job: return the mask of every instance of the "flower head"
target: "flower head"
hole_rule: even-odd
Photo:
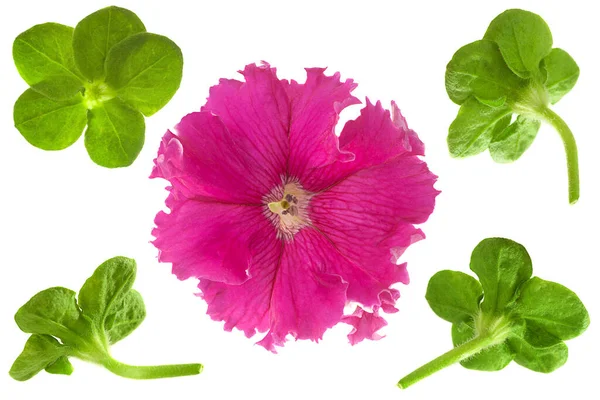
[[[278,79],[275,69],[266,64],[258,66],[251,64],[241,72],[246,81],[221,79],[219,85],[212,87],[207,103],[201,110],[184,117],[173,132],[168,131],[163,138],[151,177],[162,177],[171,183],[167,203],[170,213],[160,212],[155,219],[154,244],[160,250],[159,261],[173,263],[173,273],[180,279],[198,278],[202,297],[208,304],[208,314],[215,320],[225,321],[225,330],[240,329],[249,337],[259,332],[266,334],[259,343],[271,351],[284,344],[288,335],[301,339],[319,340],[327,329],[342,321],[355,327],[349,338],[353,344],[366,338],[378,339],[377,330],[386,324],[379,312],[395,312],[399,292],[391,286],[398,282],[409,283],[405,264],[397,265],[397,260],[407,247],[425,236],[414,225],[425,221],[433,210],[437,192],[433,187],[436,178],[419,157],[424,153],[423,144],[408,126],[394,102],[391,115],[378,102],[374,105],[368,101],[358,118],[347,123],[338,139],[334,131],[340,112],[347,106],[360,103],[350,92],[356,87],[352,80],[340,81],[340,75],[326,76],[323,69],[309,68],[305,84]],[[353,314],[344,316],[344,307],[352,302],[359,305]]]

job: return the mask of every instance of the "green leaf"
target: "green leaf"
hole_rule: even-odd
[[[73,28],[55,23],[45,23],[33,27],[17,36],[13,44],[13,59],[21,77],[31,86],[46,82],[44,86],[48,94],[56,94],[55,91],[59,91],[61,85],[65,85],[70,89],[82,86],[82,80],[75,65],[72,46]],[[70,94],[75,95],[75,91]]]
[[[67,356],[61,356],[54,362],[45,368],[45,371],[52,374],[71,375],[74,369]]]
[[[450,153],[452,157],[466,157],[480,153],[487,149],[494,134],[495,129],[498,122],[502,120],[501,124],[507,123],[505,117],[511,114],[511,110],[507,107],[491,107],[483,104],[476,99],[471,97],[462,104],[457,117],[450,126],[447,140]]]
[[[506,343],[502,343],[489,347],[483,350],[477,354],[467,359],[460,362],[462,366],[468,369],[484,371],[497,371],[502,369],[508,365],[513,359],[513,353]],[[475,330],[471,323],[460,322],[452,324],[452,339],[455,347],[461,345],[475,337]]]
[[[30,144],[45,150],[60,150],[70,146],[80,137],[87,122],[87,110],[83,104],[83,97],[79,94],[67,101],[54,101],[31,89],[27,89],[19,98],[15,104],[13,113],[15,126]]]
[[[430,279],[427,289],[426,298],[433,311],[441,318],[454,323],[472,320],[479,310],[479,303],[484,294],[481,286],[477,280],[470,276],[461,272],[445,270],[437,273]]]
[[[456,52],[446,69],[446,90],[452,101],[458,104],[463,104],[469,97],[474,96],[482,102],[488,105],[498,107],[503,105],[507,98],[515,98],[519,89],[528,83],[514,74],[506,65],[496,43],[486,40],[480,40],[463,46]]]
[[[77,24],[73,36],[73,44],[75,60],[80,71],[91,81],[99,80],[105,77],[105,60],[110,49],[118,43],[131,35],[146,31],[145,26],[135,13],[123,8],[112,6],[97,11],[87,16]]]
[[[517,160],[529,147],[534,140],[541,125],[540,121],[519,115],[515,122],[511,124],[497,135],[494,136],[489,147],[490,153],[494,161],[501,163],[509,163]]]
[[[578,79],[580,71],[578,66],[571,56],[565,51],[555,47],[543,60],[543,66],[547,73],[547,78],[545,82],[545,86],[548,92],[551,104],[555,104],[567,93],[574,87]]]
[[[85,329],[85,322],[80,319],[81,314],[75,298],[75,292],[65,288],[59,287],[53,287],[40,292],[35,295],[24,305],[18,310],[15,316],[15,320],[20,329],[24,332],[43,335],[51,335],[62,339],[64,344],[69,344],[78,343],[82,330]]]
[[[562,340],[566,340],[576,337],[586,330],[590,322],[589,315],[585,307],[576,294],[567,288],[559,284],[534,277],[525,283],[520,291],[518,300],[515,304],[514,311],[518,316],[526,320],[528,325],[541,329]]]
[[[543,19],[538,15],[527,11],[516,9],[510,9],[497,16],[490,24],[483,38],[497,43],[507,65],[514,73],[523,78],[529,78],[538,74],[541,60],[550,53],[552,46],[552,36],[549,28]]]
[[[66,101],[74,98],[77,94],[83,90],[83,84],[79,81],[74,80],[68,77],[54,77],[50,79],[40,82],[31,86],[33,90],[52,100],[59,101]]]
[[[67,351],[67,347],[62,345],[55,339],[51,336],[34,334],[28,339],[22,352],[17,358],[10,369],[9,373],[12,378],[19,381],[24,381],[30,379],[42,370],[53,364],[60,358],[65,355]]]
[[[481,307],[482,311],[489,314],[503,313],[505,309],[515,297],[519,286],[531,277],[532,271],[532,262],[525,248],[521,245],[511,240],[502,238],[488,238],[480,242],[472,253],[470,264],[471,270],[476,273],[483,287],[484,297]]]
[[[105,322],[105,328],[110,344],[114,344],[127,336],[142,323],[146,315],[145,306],[141,295],[136,291],[132,289],[121,299],[121,301],[112,308],[113,312],[106,317]]]
[[[110,168],[124,167],[132,164],[142,149],[144,142],[145,124],[143,114],[131,108],[118,98],[115,98],[100,104],[89,112],[88,128],[85,134],[85,146],[92,160],[99,165]]]
[[[119,97],[146,116],[150,116],[162,108],[173,96],[179,87],[182,77],[183,59],[180,48],[172,41],[164,36],[148,33],[138,33],[120,42],[110,50],[106,60],[106,82],[109,86],[117,91]]]
[[[86,280],[79,293],[79,304],[84,315],[91,319],[100,331],[104,333],[105,327],[105,322],[108,316],[118,311],[118,306],[123,304],[123,300],[131,288],[134,282],[136,273],[136,264],[134,260],[124,257],[114,257],[104,262],[96,269],[91,277]]]
[[[512,114],[508,114],[505,116],[496,123],[492,132],[492,140],[496,137],[497,137],[511,124],[512,118]]]
[[[515,362],[524,367],[537,372],[549,373],[564,365],[568,357],[568,349],[564,342],[541,329],[534,327],[528,326],[522,336],[513,336],[509,337],[507,343],[511,349],[515,354]]]

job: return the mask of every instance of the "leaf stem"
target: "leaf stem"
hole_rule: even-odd
[[[578,157],[578,153],[575,139],[568,125],[553,111],[547,107],[545,107],[540,110],[538,115],[546,122],[554,127],[561,137],[565,150],[567,162],[568,180],[569,201],[570,205],[576,203],[580,195],[579,178]]]
[[[202,372],[203,368],[203,364],[180,364],[153,366],[133,366],[125,364],[110,358],[101,364],[110,371],[122,377],[134,379],[154,379],[176,377],[183,376],[196,375]]]
[[[398,382],[398,387],[404,389],[425,378],[453,364],[464,360],[478,353],[487,348],[505,341],[505,336],[498,337],[498,335],[486,335],[477,337],[454,348],[424,365],[407,375]]]

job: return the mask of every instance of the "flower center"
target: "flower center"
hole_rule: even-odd
[[[312,194],[304,190],[298,182],[289,182],[275,188],[267,195],[263,199],[266,205],[265,210],[265,215],[273,224],[277,228],[279,238],[290,239],[301,229],[310,224],[310,220],[308,216],[308,204]]]

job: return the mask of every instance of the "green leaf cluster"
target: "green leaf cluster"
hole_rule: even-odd
[[[183,60],[180,48],[167,37],[147,32],[143,23],[132,11],[112,6],[95,12],[81,20],[75,28],[55,23],[37,25],[19,35],[13,43],[13,58],[20,75],[31,86],[17,100],[14,107],[14,125],[29,143],[44,150],[61,150],[75,143],[85,130],[85,146],[91,159],[99,165],[110,168],[130,166],[143,148],[145,128],[144,116],[151,116],[168,103],[179,87],[182,76]]]
[[[589,324],[588,312],[576,294],[560,284],[533,277],[531,259],[523,246],[511,240],[500,238],[490,238],[482,241],[474,250],[471,257],[470,268],[478,276],[479,281],[469,275],[456,271],[440,271],[431,278],[427,289],[426,298],[433,311],[440,317],[452,323],[452,339],[456,347],[480,337],[494,338],[491,345],[461,362],[464,367],[477,370],[494,371],[502,369],[512,361],[534,371],[548,373],[562,366],[567,361],[568,351],[564,340],[572,339],[585,331]]]
[[[566,51],[552,47],[553,41],[550,29],[540,16],[524,10],[510,9],[497,16],[490,24],[482,39],[468,44],[460,48],[447,65],[445,79],[446,90],[451,100],[461,106],[457,116],[450,126],[447,141],[451,156],[459,158],[471,156],[489,150],[493,160],[499,163],[510,163],[520,158],[533,142],[543,120],[553,125],[561,135],[565,144],[570,172],[571,203],[578,197],[577,151],[572,134],[564,122],[558,123],[559,117],[548,109],[549,104],[555,104],[574,87],[580,72],[576,63]]]
[[[399,388],[406,388],[432,374],[457,362],[469,369],[485,371],[499,371],[512,361],[533,371],[548,373],[557,369],[567,361],[568,349],[564,341],[576,337],[586,330],[590,321],[588,312],[576,294],[562,285],[532,276],[532,262],[525,248],[512,240],[501,238],[488,238],[479,243],[473,251],[470,262],[470,268],[480,280],[462,272],[446,270],[438,272],[430,279],[425,297],[434,312],[441,318],[453,324],[451,332],[454,348],[412,372],[398,382]]]
[[[496,162],[505,163],[517,160],[532,143],[539,129],[542,109],[557,102],[573,88],[579,75],[579,67],[564,49],[552,48],[552,35],[547,25],[540,16],[527,11],[511,9],[497,16],[491,23],[482,39],[463,46],[455,53],[446,70],[446,90],[451,100],[461,106],[459,113],[449,130],[448,144],[451,155],[455,157],[464,157],[474,155],[489,149],[492,157]]]
[[[28,380],[42,370],[55,374],[71,375],[73,368],[68,357],[74,357],[102,365],[113,372],[126,377],[144,379],[178,375],[165,373],[166,368],[168,373],[174,366],[152,367],[133,367],[121,363],[111,358],[109,347],[131,334],[144,320],[146,313],[144,303],[140,294],[132,288],[136,273],[136,264],[134,260],[123,257],[114,257],[101,264],[81,288],[77,297],[74,291],[61,287],[54,287],[39,292],[17,311],[14,319],[21,330],[31,334],[22,352],[14,362],[9,372],[11,377],[20,381]],[[200,364],[191,364],[187,366],[175,366],[187,372],[179,375],[199,373],[201,369]]]

